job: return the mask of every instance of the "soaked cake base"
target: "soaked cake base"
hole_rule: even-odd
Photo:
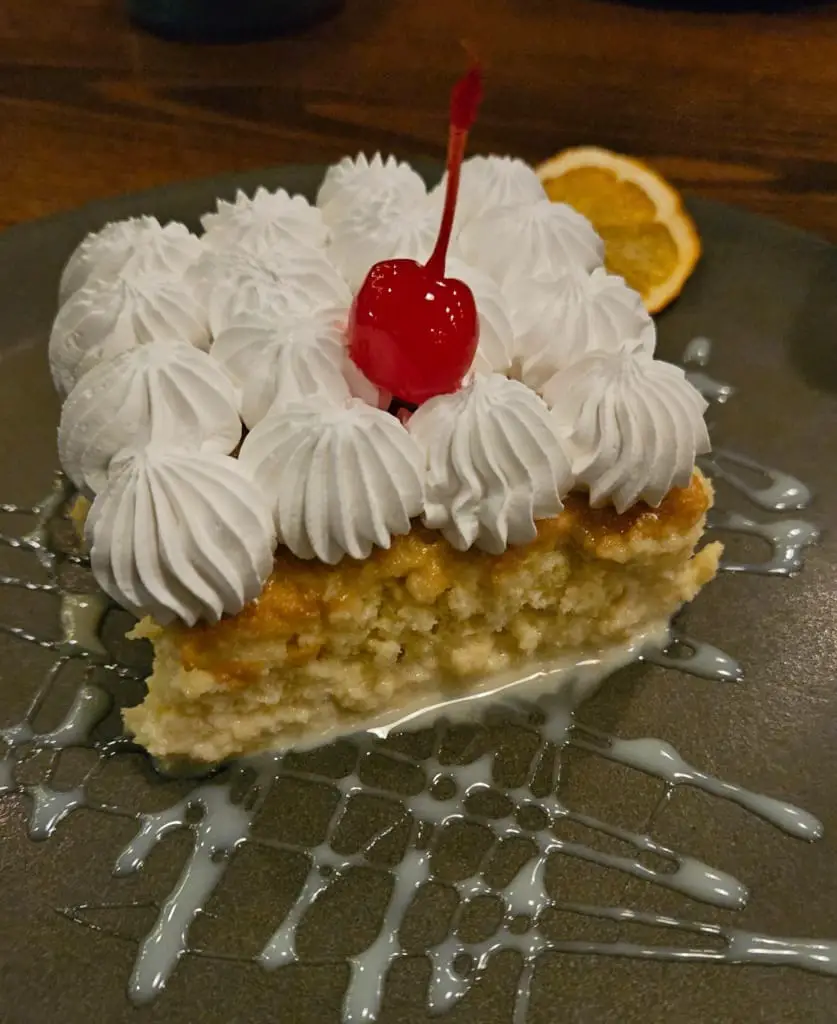
[[[125,712],[125,724],[139,742],[157,756],[214,762],[276,746],[287,747],[321,734],[355,730],[382,712],[442,691],[456,699],[487,677],[533,660],[616,646],[666,620],[716,574],[721,545],[714,542],[695,552],[713,496],[709,482],[697,470],[688,487],[673,489],[656,510],[641,503],[619,516],[612,508],[593,510],[585,494],[570,494],[561,515],[539,523],[535,541],[494,556],[477,551],[457,552],[438,534],[419,526],[362,562],[347,560],[335,567],[303,561],[281,548],[261,597],[238,614],[213,625],[162,627],[145,618],[131,634],[152,641],[156,656],[145,702]]]

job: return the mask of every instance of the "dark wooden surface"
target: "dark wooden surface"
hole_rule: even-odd
[[[778,11],[673,10],[600,0],[349,0],[338,18],[293,38],[239,47],[200,47],[166,43],[129,29],[122,0],[61,0],[48,4],[0,0],[0,227],[69,208],[89,200],[174,181],[286,162],[326,161],[359,149],[384,148],[407,156],[443,154],[447,90],[463,62],[458,40],[469,39],[489,65],[488,90],[472,151],[510,151],[536,161],[570,144],[594,143],[645,156],[679,185],[837,238],[837,4],[797,5]]]

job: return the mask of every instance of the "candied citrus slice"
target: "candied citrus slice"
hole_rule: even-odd
[[[566,150],[537,167],[539,175],[550,200],[569,204],[590,220],[605,241],[605,262],[608,269],[624,277],[641,295],[650,313],[657,313],[677,297],[694,268],[702,250],[694,222],[684,208],[680,194],[658,174],[641,161],[596,147],[581,147]]]

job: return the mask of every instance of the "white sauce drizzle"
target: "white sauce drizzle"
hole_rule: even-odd
[[[809,840],[821,839],[823,831],[821,823],[813,816],[795,806],[757,793],[707,774],[687,763],[668,742],[654,738],[620,739],[605,736],[599,733],[592,733],[600,742],[594,743],[581,739],[573,739],[573,745],[599,753],[607,759],[652,775],[672,785],[689,786],[737,804],[793,836]]]
[[[724,449],[715,449],[712,454],[700,460],[702,467],[710,475],[724,481],[761,509],[773,512],[805,509],[813,497],[808,487],[797,478],[779,470],[768,467],[744,455]],[[747,470],[762,477],[766,482],[762,485],[752,484],[737,472],[735,468]]]
[[[104,593],[84,594],[63,593],[61,597],[60,613],[64,645],[69,652],[79,648],[92,656],[97,655],[105,656],[107,652],[99,637],[102,620],[111,604],[110,600]]]
[[[708,364],[711,352],[711,342],[705,337],[696,337],[687,345],[682,358],[688,380],[703,396],[709,403],[721,405],[727,402],[735,393],[735,389],[727,383],[719,381],[705,373],[702,369],[693,370],[687,367],[694,366],[704,369]]]
[[[465,699],[402,715],[353,738],[356,765],[343,779],[329,781],[340,793],[324,842],[299,849],[310,859],[307,875],[294,902],[257,958],[267,970],[304,961],[297,950],[297,932],[310,905],[325,898],[336,879],[356,866],[377,867],[368,857],[393,827],[377,832],[357,855],[337,854],[331,845],[352,798],[361,793],[400,800],[412,839],[391,878],[390,897],[375,941],[352,959],[342,1018],[348,1024],[377,1020],[388,968],[402,952],[398,930],[414,898],[432,877],[433,838],[455,823],[473,820],[490,829],[495,841],[523,836],[534,844],[536,853],[504,888],[493,889],[481,871],[455,884],[460,902],[448,937],[428,950],[432,971],[427,996],[430,1012],[443,1013],[466,994],[498,950],[516,949],[524,959],[514,1011],[515,1024],[526,1019],[531,981],[540,955],[553,951],[674,961],[789,965],[822,974],[837,975],[837,941],[771,937],[726,926],[639,912],[627,907],[602,907],[555,900],[548,891],[545,871],[550,857],[565,856],[605,867],[720,908],[741,909],[749,899],[746,887],[731,875],[650,837],[572,810],[559,800],[557,759],[565,748],[578,747],[661,780],[664,798],[683,785],[735,803],[795,837],[813,841],[822,835],[822,824],[799,807],[714,777],[687,762],[664,739],[611,737],[579,723],[574,709],[615,667],[637,658],[720,682],[741,679],[741,668],[733,658],[709,644],[677,634],[653,637],[575,663],[535,669],[494,680],[473,700]],[[62,638],[49,641],[17,627],[0,626],[3,632],[56,653],[56,660],[22,720],[0,732],[0,794],[24,793],[30,800],[29,827],[32,838],[45,839],[79,806],[131,817],[128,811],[89,802],[83,784],[65,791],[51,786],[51,765],[42,783],[19,785],[16,771],[33,753],[93,745],[104,758],[131,744],[119,739],[95,745],[92,732],[110,709],[110,695],[85,678],[62,721],[49,732],[37,732],[32,723],[50,688],[67,662],[78,659],[119,676],[134,676],[132,669],[110,662],[99,632],[109,604],[100,596],[61,593],[56,572],[61,560],[82,564],[82,557],[52,547],[50,528],[71,494],[60,480],[48,498],[32,510],[2,504],[0,513],[35,516],[35,530],[22,537],[0,535],[1,545],[32,552],[51,579],[46,583],[0,576],[0,585],[59,594]],[[136,816],[137,832],[115,861],[114,874],[124,876],[141,869],[154,847],[175,830],[190,829],[193,850],[140,947],[128,991],[134,1003],[147,1003],[162,991],[181,958],[190,952],[189,929],[219,883],[234,852],[253,839],[250,828],[276,778],[321,779],[290,768],[282,754],[267,754],[233,763],[224,779],[198,785],[188,796],[161,812]],[[492,755],[485,754],[463,764],[441,764],[437,756],[447,720],[478,719],[488,700],[503,703],[509,713],[540,708],[539,744],[524,786],[502,792],[512,807],[538,812],[539,828],[523,828],[516,813],[494,819],[473,814],[468,801],[492,788]],[[800,519],[758,523],[735,512],[716,512],[712,528],[760,537],[772,545],[772,557],[760,563],[725,563],[726,572],[789,576],[803,568],[803,549],[817,540],[817,529]],[[800,480],[725,450],[705,461],[708,469],[763,510],[802,509],[811,497]],[[689,947],[616,942],[555,941],[541,934],[538,920],[547,908],[628,924],[644,924],[696,936]],[[372,755],[407,762],[424,773],[424,790],[409,798],[378,790],[362,780],[364,760]],[[455,929],[470,900],[485,895],[500,897],[504,920],[490,941],[467,944]],[[443,713],[435,728],[438,746],[431,757],[416,762],[384,745],[381,738],[400,727],[417,728]],[[618,854],[558,835],[561,822],[574,822],[595,837],[620,841],[625,851]],[[704,375],[692,374],[709,398],[722,403],[733,389]],[[705,368],[711,348],[707,339],[694,339],[683,361]],[[547,796],[534,796],[534,779],[546,767],[555,784]],[[766,483],[751,486],[736,469],[759,473]],[[88,904],[64,910],[69,918],[96,928],[79,915]],[[665,866],[652,867],[641,857],[651,854]],[[244,799],[233,798],[252,774]],[[470,957],[470,970],[457,969],[463,955]]]
[[[803,520],[791,519],[768,522],[757,522],[737,512],[722,511],[710,513],[709,528],[715,531],[723,531],[758,537],[767,542],[772,547],[771,556],[761,562],[735,562],[726,558],[722,560],[721,567],[724,572],[791,577],[800,572],[804,565],[804,550],[819,540],[819,530],[810,523]]]
[[[646,648],[642,654],[642,660],[667,668],[678,670],[701,678],[722,681],[740,681],[743,677],[743,670],[737,661],[725,652],[709,643],[692,638],[680,633],[675,633],[669,644]]]
[[[123,877],[140,869],[156,844],[172,831],[189,826],[187,814],[190,808],[198,808],[203,812],[193,828],[194,842],[193,851],[180,877],[164,902],[154,926],[140,945],[136,962],[129,984],[129,997],[137,1004],[149,1002],[162,990],[179,960],[187,950],[189,927],[205,905],[224,873],[228,859],[239,845],[247,840],[252,814],[232,801],[230,786],[207,786],[198,788],[182,801],[159,813],[142,815],[140,829],[116,861],[113,874]]]

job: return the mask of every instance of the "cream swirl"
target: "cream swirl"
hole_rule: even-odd
[[[355,399],[342,408],[325,405],[320,399],[309,399],[273,413],[259,423],[243,442],[239,458],[269,499],[279,539],[298,557],[335,564],[347,555],[358,560],[367,558],[374,547],[389,548],[392,536],[409,533],[412,518],[421,512],[423,501],[423,479],[420,450],[397,418]]]
[[[569,267],[547,281],[515,279],[507,280],[504,292],[510,304],[517,335],[517,353],[522,380],[532,388],[540,389],[553,374],[594,350],[619,351],[626,341],[640,339],[644,350],[653,354],[656,338],[654,325],[639,296],[620,278],[599,267],[590,275],[581,267]]]
[[[408,429],[426,455],[427,473],[424,521],[428,527],[440,530],[454,548],[465,551],[474,545],[492,554],[502,553],[508,545],[531,542],[537,535],[536,520],[556,516],[562,507],[561,498],[573,486],[570,466],[556,426],[541,398],[522,384],[497,374],[477,377],[455,394],[438,396],[423,404],[409,421]]]
[[[427,193],[424,181],[408,163],[397,161],[394,156],[389,156],[384,160],[378,152],[370,160],[361,152],[356,158],[345,157],[327,170],[317,196],[317,206],[321,209],[325,221],[330,224],[344,216],[349,209],[363,206],[374,199],[399,200],[406,208],[426,199]]]
[[[242,390],[242,416],[248,429],[252,429],[272,408],[279,410],[291,402],[315,396],[328,404],[344,405],[350,397],[349,387],[342,373],[345,349],[342,326],[346,321],[348,311],[344,308],[325,311],[313,317],[301,318],[287,315],[269,319],[252,317],[243,319],[221,332],[213,345],[211,352]]]
[[[84,373],[99,361],[113,357],[134,347],[162,339],[187,343],[203,349],[209,346],[209,332],[205,310],[193,286],[185,277],[175,278],[160,272],[147,271],[100,280],[77,291],[62,305],[54,322],[49,343],[49,356],[53,379],[59,393],[67,394]]]
[[[545,198],[535,202],[491,208],[465,225],[456,239],[455,253],[501,282],[511,276],[527,279],[542,278],[549,280],[568,266],[580,266],[589,271],[602,264],[604,252],[603,242],[587,219],[567,205],[553,202]]]
[[[545,191],[535,171],[522,160],[508,156],[479,156],[469,158],[462,163],[460,187],[457,205],[456,222],[460,227],[490,209],[503,206],[532,203],[545,198]],[[446,174],[433,192],[440,201],[443,196],[446,185]]]
[[[333,221],[329,255],[354,290],[360,287],[372,265],[383,260],[399,257],[425,261],[433,250],[439,227],[439,212],[426,200],[407,204],[401,196],[370,196],[366,202],[352,207],[338,219]]]
[[[236,447],[242,434],[236,391],[222,368],[205,353],[187,344],[158,341],[130,350],[91,368],[72,389],[63,407],[58,434],[59,457],[64,470],[79,489],[95,494],[105,487],[109,462],[119,451],[130,446],[164,440],[199,449],[228,453]]]
[[[611,503],[620,514],[640,500],[656,507],[673,486],[687,486],[694,470],[696,457],[711,450],[703,414],[708,404],[687,380],[683,369],[657,359],[637,340],[614,352],[594,351],[555,375],[544,387],[544,396],[560,429],[565,430],[577,480],[589,488],[591,505],[595,508]]]
[[[298,250],[281,249],[275,252],[262,242],[249,251],[239,247],[205,253],[192,272],[198,292],[205,302],[209,327],[213,336],[217,338],[222,331],[242,317],[264,314],[278,316],[289,313],[301,316],[311,315],[333,307],[348,306],[352,300],[348,284],[322,252],[301,256]]]
[[[72,294],[88,284],[102,278],[114,277],[128,268],[132,271],[158,271],[176,276],[182,274],[202,253],[202,242],[181,223],[173,222],[163,225],[154,217],[144,216],[110,223],[98,231],[88,234],[72,253],[62,273],[59,294],[62,303]]]
[[[251,198],[238,189],[233,203],[218,199],[216,212],[206,214],[200,218],[204,231],[203,241],[210,249],[221,249],[231,246],[239,246],[246,249],[257,248],[264,244],[274,248],[296,248],[303,252],[307,250],[323,250],[329,233],[319,209],[313,206],[301,195],[291,195],[282,188],[272,192],[260,186]]]
[[[515,354],[515,339],[508,304],[504,295],[495,281],[477,268],[456,259],[448,259],[445,272],[447,277],[461,280],[471,289],[477,308],[479,323],[479,341],[472,368],[476,372],[484,374],[497,372],[507,374],[512,370]]]
[[[107,487],[95,498],[85,527],[91,554],[91,565],[98,583],[115,600],[138,616],[149,614],[162,625],[178,618],[189,626],[200,620],[216,622],[225,614],[234,615],[258,596],[272,570],[275,539],[272,521],[264,497],[235,458],[219,454],[153,445],[119,454],[112,462]]]

